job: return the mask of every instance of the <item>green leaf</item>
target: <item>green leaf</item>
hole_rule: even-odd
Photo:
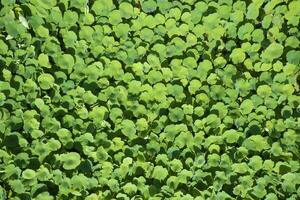
[[[114,10],[110,13],[109,18],[109,20],[110,24],[115,25],[116,25],[122,22],[122,18],[121,13],[119,10]]]
[[[264,98],[270,96],[272,93],[272,89],[267,85],[260,85],[257,89],[257,93],[259,96]]]
[[[127,37],[130,30],[130,28],[128,24],[121,23],[117,25],[116,25],[113,30],[114,30],[114,33],[115,31],[117,37],[121,38],[125,38]]]
[[[51,68],[48,55],[47,54],[43,54],[43,53],[38,56],[38,61],[41,66],[47,68]]]
[[[241,113],[244,115],[246,115],[250,113],[251,113],[252,109],[253,111],[254,106],[252,100],[248,99],[247,99],[243,101],[240,106]]]
[[[88,1],[86,0],[74,0],[70,2],[71,6],[76,8],[80,9],[84,8],[87,4]]]
[[[264,33],[262,29],[255,29],[252,33],[252,38],[253,42],[257,42],[259,43],[263,41],[264,39]]]
[[[286,57],[287,61],[291,64],[298,65],[300,64],[300,51],[293,50],[289,51],[286,55]]]
[[[97,150],[96,155],[98,161],[102,162],[107,160],[109,156],[107,152],[103,147],[99,147]]]
[[[209,114],[204,120],[207,125],[212,128],[216,128],[219,127],[220,123],[221,123],[220,119],[217,115],[213,114]]]
[[[148,42],[151,42],[154,36],[154,33],[151,29],[147,28],[143,28],[140,33],[140,35],[141,39],[142,39]]]
[[[243,145],[245,147],[249,150],[261,152],[262,151],[270,148],[269,144],[267,142],[266,138],[263,137],[259,135],[253,135],[249,137],[244,140]]]
[[[40,86],[43,90],[48,90],[52,88],[53,88],[54,84],[54,79],[52,75],[47,73],[43,73],[45,74],[41,74],[38,78],[38,82]]]
[[[182,148],[186,146],[189,148],[192,148],[194,144],[194,139],[193,135],[189,132],[184,132],[182,133],[178,136],[176,137],[175,141],[175,145],[176,145],[180,148]]]
[[[179,172],[183,169],[183,165],[181,161],[177,159],[172,160],[169,164],[170,166],[170,167],[173,172]]]
[[[173,122],[177,122],[182,121],[184,117],[184,113],[183,113],[182,109],[178,108],[173,108],[175,109],[170,109],[169,116],[170,120]]]
[[[137,186],[131,183],[126,183],[123,187],[124,192],[129,195],[134,195],[137,191]]]
[[[134,122],[130,120],[126,119],[122,121],[121,127],[121,131],[125,136],[129,138],[129,140],[135,139],[137,137],[136,132],[136,128]]]
[[[249,166],[256,171],[260,170],[263,166],[263,161],[261,157],[259,156],[254,156],[250,158]]]
[[[145,13],[149,13],[154,12],[157,8],[157,6],[156,1],[152,0],[144,0],[146,1],[141,1],[141,5],[142,9]]]
[[[232,166],[232,167],[234,171],[235,172],[240,174],[244,174],[249,171],[249,168],[247,164],[243,162],[244,163],[234,163]]]
[[[5,23],[5,31],[6,31],[8,35],[13,36],[11,37],[16,38],[20,35],[23,34],[26,30],[26,29],[21,23],[17,23],[12,21],[9,21]]]
[[[71,170],[75,169],[79,165],[81,161],[80,158],[81,158],[79,154],[75,152],[69,152],[71,153],[66,153],[61,155],[61,160],[63,164],[63,168],[67,170]]]
[[[278,142],[274,142],[272,145],[271,149],[271,153],[275,156],[281,156],[283,152],[282,148]]]
[[[89,105],[95,104],[96,103],[98,99],[97,96],[96,96],[90,91],[86,91],[83,97],[84,104],[85,103]]]
[[[79,34],[79,38],[82,39],[83,39],[90,42],[91,41],[93,40],[93,36],[94,30],[92,27],[88,26],[83,26],[80,31]]]
[[[263,185],[257,185],[253,187],[253,189],[252,193],[258,198],[263,198],[267,193],[267,192]]]
[[[21,180],[11,180],[10,179],[9,184],[13,191],[17,193],[17,194],[21,194],[25,192],[26,190],[25,186],[22,184]]]
[[[235,49],[234,49],[230,55],[230,59],[231,58],[233,63],[236,64],[241,63],[245,60],[246,56],[246,55],[242,49],[241,48],[237,48]]]
[[[24,179],[30,179],[28,180],[35,178],[36,176],[36,172],[35,171],[30,169],[27,169],[23,171],[22,176]]]
[[[246,16],[247,19],[251,19],[256,20],[256,18],[257,18],[259,14],[259,10],[262,3],[261,1],[256,1],[252,3],[248,6]]]
[[[56,63],[58,66],[59,67],[62,69],[69,69],[73,67],[74,65],[74,59],[72,55],[68,54],[64,54],[60,56],[57,59]]]
[[[182,171],[178,173],[178,177],[177,179],[179,183],[187,184],[190,179],[192,178],[193,174],[192,172],[185,169],[182,170]]]
[[[89,118],[93,119],[95,121],[101,121],[105,119],[106,118],[107,108],[103,106],[100,107],[96,106],[97,107],[93,107],[92,111],[89,112]]]
[[[238,38],[241,40],[246,40],[244,39],[250,40],[251,34],[251,33],[254,29],[254,26],[250,23],[246,23],[246,24],[241,26],[238,31]]]
[[[271,62],[275,59],[279,58],[282,55],[284,47],[280,44],[276,43],[271,43],[265,50],[261,55],[261,58],[267,62]]]
[[[2,55],[6,55],[8,52],[8,45],[2,40],[0,40],[0,54]]]
[[[60,21],[61,26],[64,27],[70,28],[71,27],[75,25],[76,25],[76,24],[78,20],[78,14],[75,12],[70,10],[66,10],[68,11],[64,12],[62,21]]]
[[[296,192],[296,185],[299,184],[299,179],[297,178],[299,175],[299,173],[287,173],[288,174],[284,174],[282,177],[283,180],[282,185],[284,191],[292,193],[292,192]]]
[[[114,192],[118,192],[119,188],[119,184],[117,180],[115,179],[112,179],[108,180],[107,184],[110,189]]]
[[[134,10],[132,4],[131,4],[127,2],[122,2],[119,6],[120,13],[123,18],[128,19],[134,16]]]
[[[147,120],[145,118],[141,118],[137,120],[136,125],[136,129],[139,131],[143,131],[148,130],[149,126]]]
[[[152,70],[148,73],[147,78],[149,82],[149,83],[154,84],[160,82],[163,78],[163,74],[162,76],[161,72],[154,70]]]
[[[91,10],[97,15],[100,16],[107,16],[110,12],[111,11],[115,8],[115,5],[114,5],[112,0],[97,0],[93,5]]]
[[[49,30],[46,28],[42,26],[39,26],[36,30],[37,35],[41,37],[45,38],[49,37]]]
[[[156,67],[158,70],[161,66],[161,64],[159,58],[159,57],[156,56],[152,54],[149,54],[147,57],[147,61],[152,67]]]
[[[65,145],[69,142],[73,141],[72,140],[72,134],[68,129],[62,128],[58,130],[57,133],[56,133],[60,141]]]
[[[163,167],[158,165],[159,166],[155,166],[153,171],[151,177],[157,180],[162,181],[168,176],[168,171],[167,169]]]
[[[289,47],[296,48],[299,46],[300,42],[295,36],[291,36],[287,38],[285,42],[285,47]]]
[[[233,129],[229,129],[231,130],[226,130],[223,134],[223,135],[226,139],[226,142],[230,144],[235,143],[237,143],[240,138],[242,135],[242,134]]]

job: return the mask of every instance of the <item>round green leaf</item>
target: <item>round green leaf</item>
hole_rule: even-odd
[[[52,75],[47,73],[43,73],[45,74],[41,74],[38,78],[38,82],[40,86],[43,90],[47,90],[51,89],[54,85],[54,81],[55,81]]]
[[[274,59],[278,58],[282,55],[284,47],[280,44],[276,43],[271,43],[265,50],[261,55],[262,59],[268,62],[272,62]]]
[[[69,152],[71,153],[66,153],[61,155],[61,160],[63,164],[63,168],[67,170],[71,170],[75,169],[80,163],[81,161],[80,157],[81,158],[79,154],[75,152]]]
[[[34,170],[30,169],[27,169],[23,171],[22,176],[24,179],[30,179],[28,180],[35,178],[36,176],[36,174]]]
[[[153,178],[160,181],[164,180],[168,175],[168,170],[165,168],[161,166],[155,166],[151,176]]]
[[[246,115],[250,113],[251,113],[252,109],[253,111],[254,106],[252,101],[253,100],[247,99],[243,101],[240,106],[241,112],[242,114]]]

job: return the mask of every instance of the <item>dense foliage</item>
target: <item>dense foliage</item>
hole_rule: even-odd
[[[300,33],[299,28],[300,0],[205,0],[201,1],[193,0],[1,0],[0,9],[0,199],[20,200],[81,199],[89,200],[114,199],[144,199],[213,200],[240,199],[295,200],[300,198],[300,100],[299,93]]]

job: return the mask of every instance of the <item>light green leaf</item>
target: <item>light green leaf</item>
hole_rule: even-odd
[[[94,11],[95,14],[101,16],[107,16],[115,7],[115,6],[112,0],[98,0],[96,1],[95,1],[93,5],[91,10]]]
[[[279,58],[282,55],[284,47],[280,44],[276,43],[271,43],[265,50],[261,55],[261,58],[267,62],[271,62],[275,59]]]
[[[164,180],[168,175],[168,171],[167,169],[163,167],[158,165],[159,166],[155,166],[151,176],[153,178],[160,181]]]
[[[36,176],[36,174],[34,170],[30,169],[27,169],[23,171],[22,176],[24,179],[30,179],[28,180],[35,178]]]
[[[244,115],[246,115],[250,113],[251,113],[252,109],[253,111],[254,106],[252,100],[248,99],[247,99],[243,101],[240,106],[241,113]]]
[[[183,113],[182,109],[178,108],[173,108],[175,109],[170,109],[169,116],[170,120],[173,122],[177,122],[182,121],[184,117],[184,113]]]
[[[288,52],[286,56],[287,60],[290,64],[299,65],[300,63],[300,51],[292,50]]]
[[[272,93],[272,89],[267,85],[260,85],[257,89],[257,93],[259,96],[264,98],[270,96]]]
[[[136,128],[134,122],[130,120],[126,119],[124,121],[123,119],[121,126],[122,124],[121,132],[127,137],[131,140],[136,138],[137,137],[136,132]]]
[[[253,135],[249,137],[244,140],[243,145],[245,147],[249,150],[261,152],[262,151],[270,148],[269,144],[267,142],[266,138],[259,135]]]
[[[47,54],[41,53],[38,57],[38,61],[41,66],[47,68],[51,68],[49,61],[49,58]]]
[[[54,79],[52,75],[47,73],[43,73],[45,74],[41,74],[38,78],[38,82],[40,86],[43,90],[48,90],[52,88],[54,84]]]
[[[230,55],[230,59],[231,58],[233,63],[236,64],[241,63],[245,60],[246,56],[246,55],[242,49],[241,48],[237,48],[235,49],[234,49]]]
[[[81,162],[81,158],[79,154],[75,152],[69,152],[71,153],[66,153],[61,155],[61,160],[63,164],[63,168],[67,170],[72,170],[76,168],[80,163]]]
[[[137,191],[137,186],[131,183],[126,183],[123,187],[124,192],[129,195],[132,195],[136,193]]]
[[[134,16],[134,10],[132,4],[131,4],[127,2],[122,2],[119,6],[120,13],[123,18],[128,19]]]
[[[149,13],[154,12],[157,8],[157,6],[156,1],[152,0],[143,0],[145,1],[141,1],[141,5],[142,9],[145,13]]]

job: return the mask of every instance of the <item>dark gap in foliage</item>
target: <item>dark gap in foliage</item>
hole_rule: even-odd
[[[40,166],[41,164],[37,157],[31,157],[29,160],[28,168],[30,169],[37,170]]]
[[[58,194],[59,190],[59,186],[56,184],[50,181],[41,181],[41,183],[45,184],[47,186],[48,190],[48,191],[51,195],[56,196]]]

